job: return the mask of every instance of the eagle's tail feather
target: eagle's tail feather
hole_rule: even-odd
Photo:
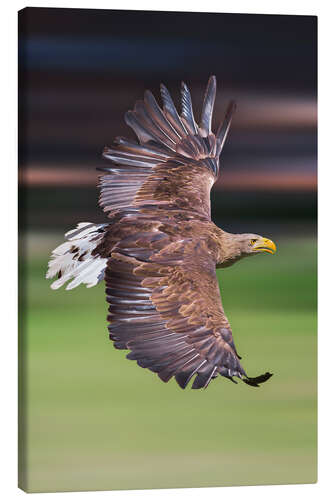
[[[86,284],[88,288],[94,286],[104,278],[104,272],[106,265],[107,259],[96,255],[92,255],[93,251],[100,242],[104,235],[104,227],[108,224],[79,223],[77,228],[67,232],[65,236],[67,240],[55,249],[52,253],[48,266],[46,278],[58,277],[58,279],[51,284],[51,289],[57,289],[70,280],[65,290],[73,289],[82,283]]]

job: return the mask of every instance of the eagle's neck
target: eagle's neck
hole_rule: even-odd
[[[236,262],[246,256],[242,253],[239,239],[239,235],[225,232],[223,232],[223,236],[220,240],[220,254],[219,259],[217,263],[217,268],[223,268],[228,267],[232,265]]]

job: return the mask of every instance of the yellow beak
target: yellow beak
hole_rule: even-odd
[[[262,239],[257,240],[253,246],[253,249],[257,251],[268,252],[266,253],[274,254],[276,251],[276,246],[274,242],[269,239],[265,238],[260,238]]]

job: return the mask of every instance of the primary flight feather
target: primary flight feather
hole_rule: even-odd
[[[161,85],[162,109],[150,91],[145,91],[144,100],[136,103],[134,109],[126,113],[125,121],[135,132],[138,142],[118,137],[112,146],[104,149],[103,155],[111,164],[100,179],[101,192],[99,202],[109,220],[105,224],[80,223],[77,228],[66,234],[67,241],[53,251],[47,274],[48,279],[57,276],[51,287],[56,290],[68,281],[66,289],[71,289],[83,283],[90,287],[105,279],[107,301],[109,305],[108,326],[110,337],[116,348],[130,350],[126,358],[137,361],[138,365],[154,372],[166,383],[174,376],[180,387],[185,388],[193,377],[192,389],[205,388],[219,374],[233,381],[235,376],[250,385],[257,386],[271,377],[270,372],[254,378],[248,377],[239,360],[230,325],[223,308],[215,269],[227,267],[245,257],[266,252],[275,254],[276,246],[271,240],[255,234],[231,234],[217,227],[211,220],[210,191],[219,174],[219,158],[229,130],[235,106],[234,101],[229,104],[225,117],[215,135],[211,130],[212,117],[216,92],[216,79],[213,75],[209,80],[204,99],[199,126],[195,121],[190,92],[185,83],[181,87],[181,113],[179,114],[166,87]]]

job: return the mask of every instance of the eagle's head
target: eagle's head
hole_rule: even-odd
[[[264,252],[272,254],[276,253],[276,247],[275,243],[271,240],[265,237],[255,234],[247,234],[243,234],[237,235],[240,247],[241,253],[244,256],[255,255]]]
[[[276,253],[276,246],[273,241],[265,237],[255,234],[250,233],[234,234],[224,232],[221,244],[222,250],[220,259],[216,267],[221,268],[228,267],[245,257],[255,255],[266,252],[272,254]]]

